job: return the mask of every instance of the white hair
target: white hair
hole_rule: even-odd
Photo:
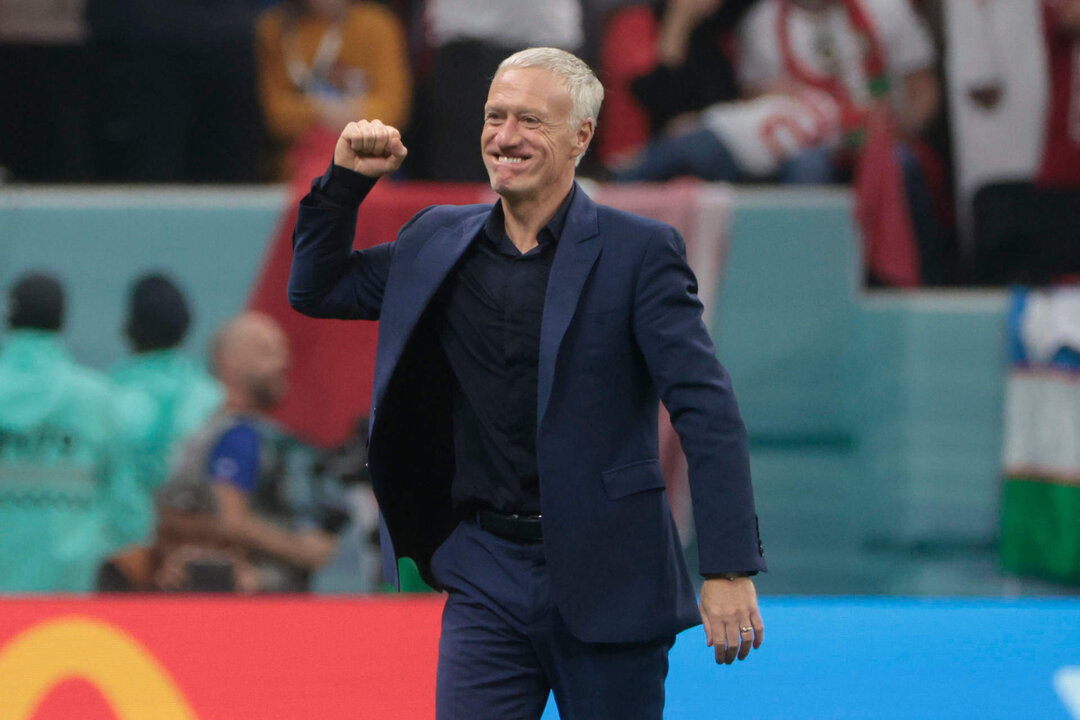
[[[496,76],[503,71],[512,68],[539,68],[546,69],[562,79],[572,99],[571,121],[577,126],[590,119],[595,129],[604,95],[604,88],[593,71],[583,60],[568,52],[560,49],[547,47],[539,47],[526,49],[513,54],[502,61],[495,72]]]

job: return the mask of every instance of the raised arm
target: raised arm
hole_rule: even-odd
[[[407,153],[398,131],[376,120],[350,123],[338,139],[333,163],[327,173],[313,182],[311,192],[301,201],[294,236],[293,259],[288,288],[289,302],[294,309],[313,317],[378,319],[386,280],[393,252],[393,244],[384,244],[360,251],[352,250],[359,206],[378,178],[399,168]]]

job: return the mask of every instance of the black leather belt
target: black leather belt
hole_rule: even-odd
[[[519,542],[539,542],[543,540],[541,516],[537,515],[520,515],[514,514],[508,515],[485,509],[481,509],[476,512],[476,522],[480,528],[501,538]]]

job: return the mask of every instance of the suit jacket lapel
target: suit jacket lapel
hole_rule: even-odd
[[[596,205],[578,185],[559,241],[549,277],[541,327],[538,373],[538,393],[537,412],[538,428],[543,420],[551,393],[557,357],[563,338],[576,310],[585,283],[598,257],[602,244],[598,229]]]
[[[487,220],[488,215],[481,214],[461,222],[440,228],[423,246],[398,282],[393,284],[396,297],[390,301],[384,300],[380,326],[374,383],[373,404],[380,402],[405,346],[429,302],[448,274]]]

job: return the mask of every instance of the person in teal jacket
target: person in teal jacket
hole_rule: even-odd
[[[97,566],[110,551],[134,540],[131,508],[135,481],[121,439],[111,388],[105,377],[76,363],[65,348],[58,334],[62,326],[64,307],[63,289],[54,278],[39,273],[21,276],[10,291],[7,318],[8,330],[0,354],[0,592],[90,591]]]
[[[167,476],[170,462],[183,440],[203,425],[209,416],[222,405],[223,395],[220,385],[202,366],[179,348],[190,325],[190,313],[183,293],[171,279],[161,273],[148,273],[137,279],[130,292],[128,314],[125,331],[134,354],[111,369],[111,379],[116,387],[124,433],[134,460],[139,493],[135,521],[140,529],[138,540],[145,541],[151,536],[155,519],[153,499],[154,492]]]

